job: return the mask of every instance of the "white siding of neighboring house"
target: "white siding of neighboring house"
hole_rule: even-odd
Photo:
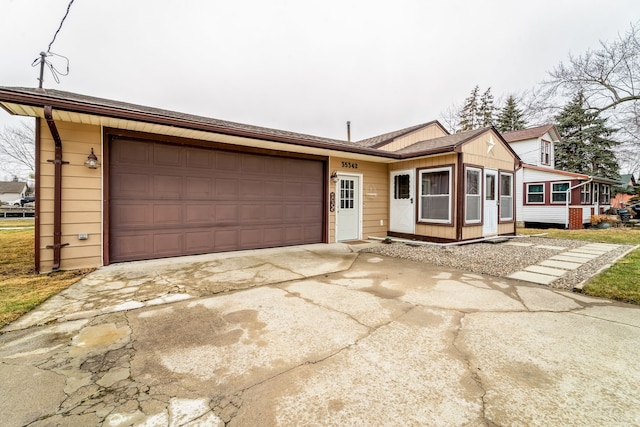
[[[525,183],[542,183],[552,181],[571,181],[571,177],[557,173],[522,168],[516,175],[516,180],[518,187],[516,192],[517,200],[516,210],[517,220],[520,222],[530,222],[556,224],[566,224],[567,218],[567,211],[566,204],[550,205],[524,205],[525,187]],[[550,194],[545,193],[545,200],[549,200]],[[587,216],[587,221],[582,222],[588,222],[589,216]],[[583,218],[585,214],[583,211]]]
[[[528,140],[513,142],[509,144],[512,148],[518,155],[521,158],[522,162],[531,165],[540,166],[540,141],[537,139]]]

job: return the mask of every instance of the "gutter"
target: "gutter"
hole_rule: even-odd
[[[54,220],[53,245],[47,245],[46,249],[53,249],[53,261],[52,270],[59,270],[61,262],[61,248],[68,245],[68,243],[61,244],[61,221],[62,187],[61,183],[62,177],[62,165],[70,163],[62,160],[62,141],[53,118],[52,112],[53,110],[51,105],[44,105],[44,115],[55,144],[55,153],[54,160],[48,160],[46,161],[54,164]]]
[[[569,225],[569,207],[570,193],[573,189],[581,187],[587,184],[590,184],[593,180],[592,176],[588,181],[587,181],[577,185],[569,188],[565,190],[566,196],[565,194],[566,214],[565,229],[568,229]]]

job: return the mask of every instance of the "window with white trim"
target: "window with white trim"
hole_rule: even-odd
[[[551,203],[567,203],[567,191],[570,187],[569,182],[560,182],[558,183],[552,183],[551,194]],[[569,199],[570,201],[570,194]]]
[[[546,165],[550,165],[551,142],[543,140],[541,140],[541,164]]]
[[[425,169],[419,170],[419,186],[420,202],[418,208],[419,221],[426,222],[447,223],[451,223],[451,206],[452,170],[451,166],[443,168]]]
[[[513,207],[513,174],[511,173],[500,172],[500,221],[508,221],[513,220],[514,216]]]
[[[591,204],[591,183],[587,183],[581,187],[581,204]]]
[[[611,203],[610,190],[610,185],[601,184],[600,189],[601,187],[600,204],[609,204]]]
[[[467,167],[465,171],[465,223],[477,223],[481,222],[482,206],[481,208],[482,198],[481,192],[482,182],[482,170],[477,168]]]
[[[544,184],[539,183],[537,184],[526,184],[526,202],[529,204],[544,204]]]

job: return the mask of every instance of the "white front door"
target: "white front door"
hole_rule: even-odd
[[[360,240],[360,216],[361,212],[360,183],[360,176],[338,175],[339,179],[336,185],[337,194],[336,219],[336,240],[341,241]]]
[[[483,236],[490,236],[498,234],[498,199],[497,194],[498,186],[497,171],[485,169],[485,191],[483,232]]]
[[[415,171],[412,170],[391,171],[390,180],[390,213],[389,230],[395,232],[413,234],[415,233],[415,207],[414,203],[415,193]]]

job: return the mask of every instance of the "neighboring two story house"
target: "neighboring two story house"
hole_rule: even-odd
[[[611,187],[620,183],[614,180],[554,169],[554,146],[562,140],[555,125],[548,124],[518,131],[502,133],[502,135],[523,162],[522,166],[516,173],[516,218],[519,226],[561,226],[571,229],[579,229],[589,222],[591,215],[601,213],[611,208]]]

